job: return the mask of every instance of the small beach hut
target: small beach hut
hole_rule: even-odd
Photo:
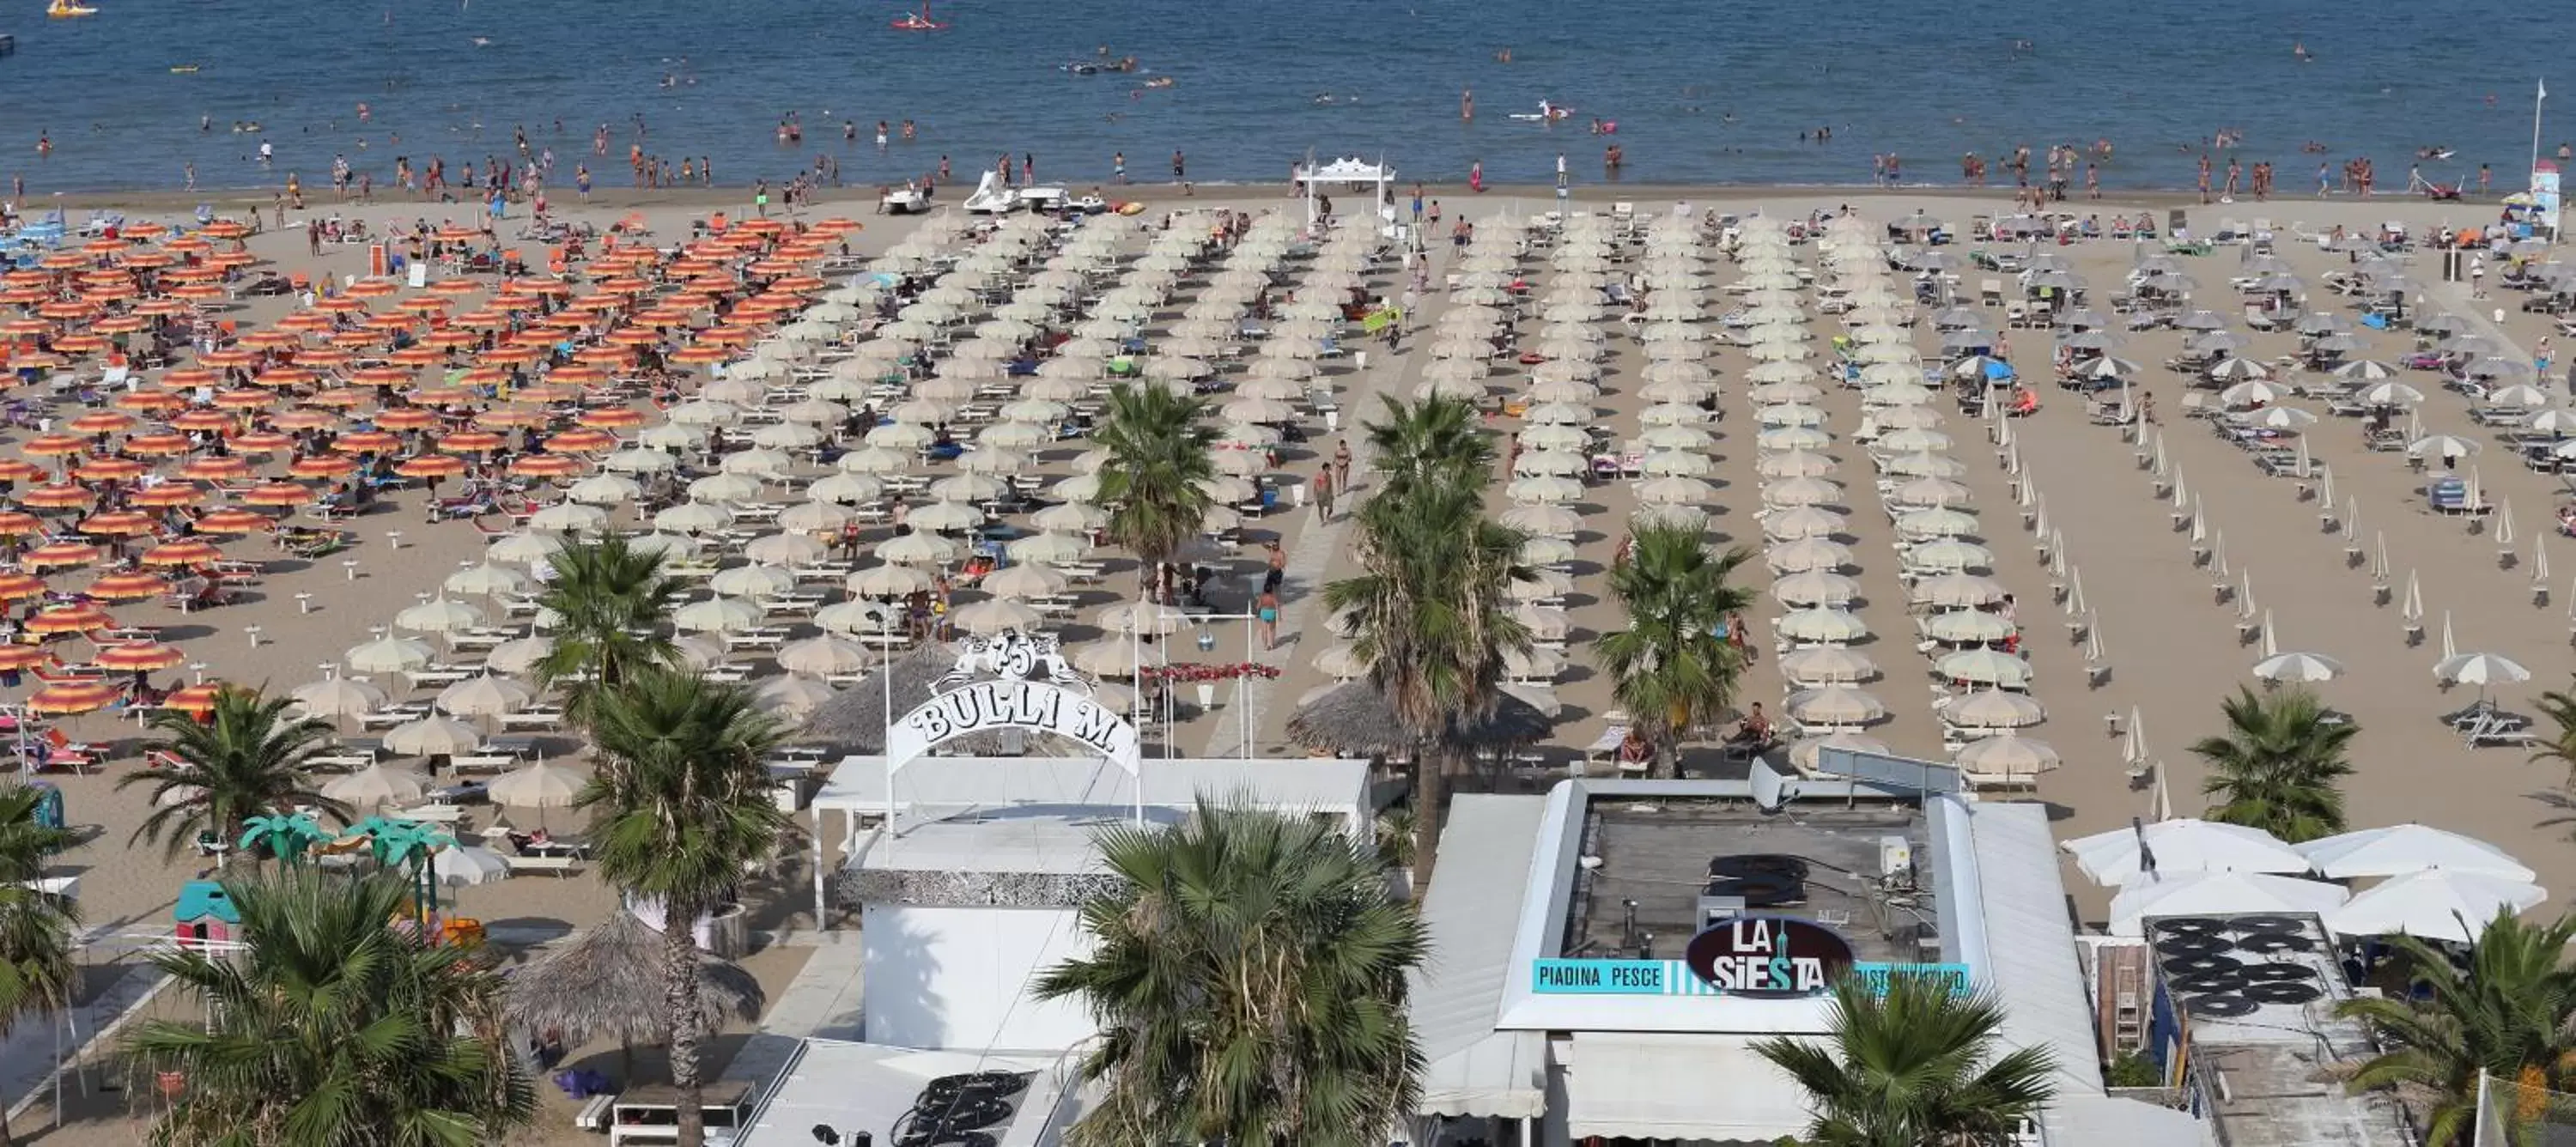
[[[216,881],[198,880],[184,883],[173,911],[176,926],[175,937],[182,945],[227,943],[240,923],[238,911],[221,885]]]

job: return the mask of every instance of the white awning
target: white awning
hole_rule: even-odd
[[[1463,793],[1454,799],[1440,843],[1439,862],[1421,910],[1432,948],[1424,965],[1411,973],[1411,1018],[1426,1061],[1421,1114],[1534,1119],[1545,1113],[1545,1045],[1539,1031],[1496,1031],[1518,918],[1514,908],[1525,899],[1546,804],[1545,797]]]
[[[1982,950],[1962,953],[1984,986],[2007,1004],[2000,1037],[2005,1049],[2041,1048],[2055,1060],[2058,1090],[2064,1095],[2100,1094],[2104,1088],[2095,1036],[2092,998],[2086,988],[2044,806],[1998,801],[1971,806],[1972,862],[1975,897],[1982,917]]]
[[[1576,1033],[1566,1074],[1569,1133],[1577,1139],[1593,1136],[1657,1139],[1769,1141],[1807,1133],[1810,1123],[1804,1088],[1751,1049],[1760,1036],[1744,1035],[1604,1034]]]

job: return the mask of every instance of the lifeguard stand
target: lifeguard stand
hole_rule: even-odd
[[[241,924],[238,911],[218,881],[188,881],[180,891],[173,913],[176,924],[175,937],[183,947],[231,943],[233,930]]]

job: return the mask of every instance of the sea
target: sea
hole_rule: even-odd
[[[6,0],[0,27],[17,45],[0,63],[0,178],[23,177],[31,194],[180,187],[192,162],[200,189],[325,185],[336,156],[388,186],[397,156],[459,164],[512,154],[523,129],[532,155],[552,151],[558,188],[585,162],[603,187],[626,187],[630,144],[661,157],[711,157],[719,183],[779,182],[828,155],[846,185],[893,184],[950,162],[962,180],[1004,155],[1034,158],[1040,182],[1109,185],[1120,152],[1134,181],[1169,182],[1175,150],[1193,182],[1282,181],[1299,158],[1356,155],[1393,164],[1405,178],[1457,182],[1479,161],[1490,183],[1547,183],[1561,154],[1578,186],[1605,181],[1604,148],[1619,145],[1629,183],[1860,185],[1872,180],[1874,155],[1897,154],[1904,183],[1957,184],[1963,154],[2109,141],[2106,188],[2189,187],[2200,153],[2274,163],[2283,192],[2313,191],[2318,162],[2372,157],[2381,189],[2402,187],[2410,164],[2447,183],[2490,163],[2499,191],[2526,182],[2538,86],[2554,77],[2576,102],[2576,21],[2553,5],[2480,0],[2137,0],[2100,4],[1999,0],[1743,3],[1732,0],[1292,0],[931,0],[938,31],[896,31],[891,22],[919,6],[894,0],[97,0],[89,18],[46,19],[42,0]],[[2544,154],[2576,135],[2576,105],[2541,121]],[[1554,124],[1512,119],[1544,101],[1574,110]],[[1066,65],[1129,58],[1136,71],[1081,74]],[[775,127],[792,114],[803,141],[782,147]],[[878,120],[898,125],[886,148],[874,144]],[[591,153],[604,124],[609,154]]]

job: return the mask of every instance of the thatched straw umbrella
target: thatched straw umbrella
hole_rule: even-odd
[[[631,1049],[637,1043],[653,1046],[667,1043],[671,1036],[665,992],[666,940],[660,933],[621,908],[605,922],[547,950],[508,976],[507,1021],[535,1034],[558,1033],[568,1047],[602,1036],[615,1037],[621,1046],[621,1076],[631,1083]],[[765,1006],[765,992],[754,976],[737,964],[700,952],[700,1031],[711,1036],[731,1018],[756,1021]]]
[[[1301,745],[1346,756],[1384,757],[1409,752],[1414,740],[1382,691],[1368,681],[1354,681],[1333,689],[1299,708],[1290,718],[1285,729],[1290,740]],[[1502,693],[1492,713],[1453,731],[1448,739],[1454,744],[1468,749],[1503,748],[1545,741],[1552,730],[1552,722],[1526,700]]]
[[[884,730],[887,722],[932,699],[935,684],[954,669],[959,653],[953,646],[930,641],[891,662],[893,713],[887,711],[885,684],[872,679],[845,688],[813,710],[794,740],[833,747],[848,753],[873,754],[884,752]],[[944,744],[944,751],[966,755],[989,756],[1002,754],[1001,731],[993,730],[964,735]],[[1026,753],[1038,756],[1092,756],[1094,751],[1052,734],[1039,733],[1032,736]]]

